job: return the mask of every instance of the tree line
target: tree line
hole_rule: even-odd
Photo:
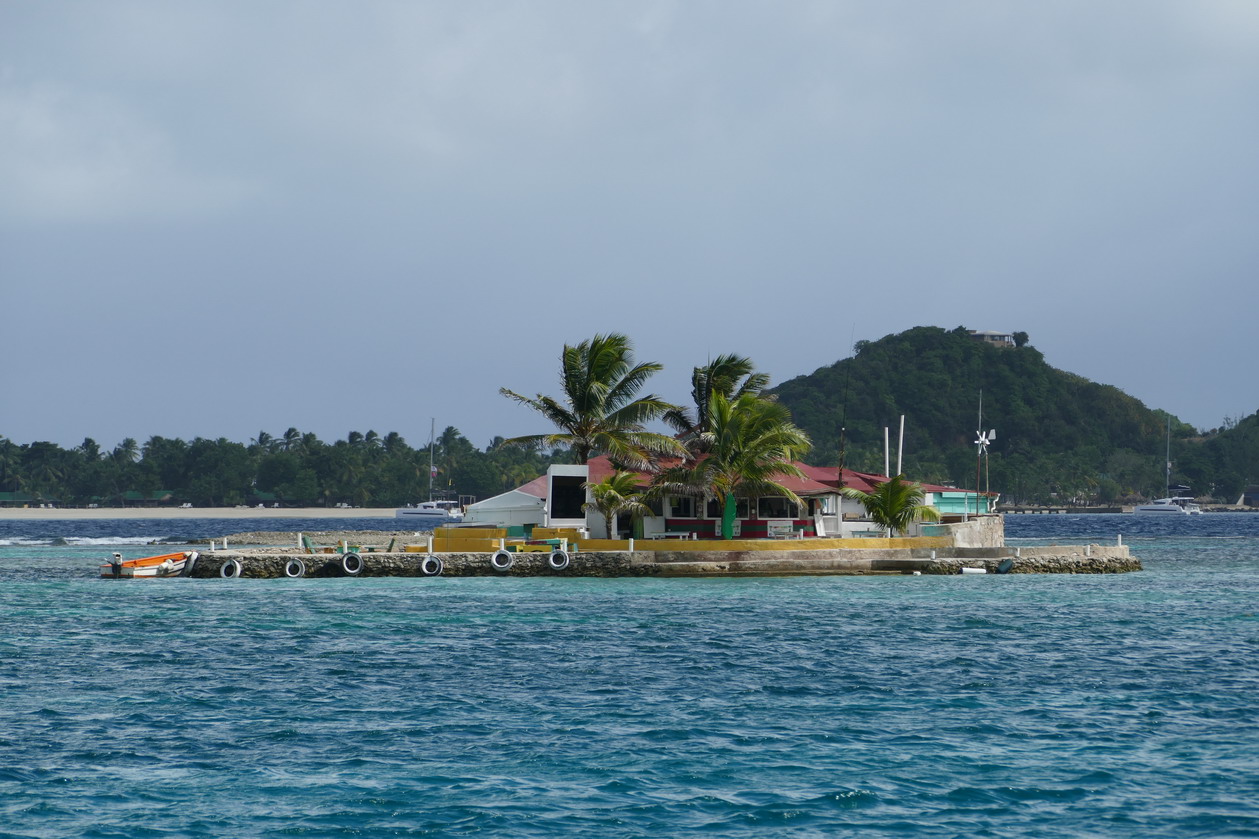
[[[128,506],[159,501],[209,507],[245,505],[326,506],[393,507],[428,499],[431,485],[436,498],[466,494],[484,498],[514,488],[544,473],[551,462],[571,462],[568,450],[547,451],[507,445],[498,437],[480,451],[454,427],[448,427],[431,445],[431,458],[436,474],[430,475],[430,446],[412,447],[399,433],[351,432],[343,439],[328,443],[292,427],[277,437],[264,431],[246,444],[224,438],[191,440],[154,436],[142,444],[129,437],[108,451],[89,438],[70,450],[47,441],[20,445],[0,436],[0,499],[10,503],[53,504],[59,506]]]
[[[719,454],[744,471],[791,474],[781,463],[791,459],[882,474],[884,427],[896,433],[900,415],[908,415],[902,472],[916,480],[965,488],[990,488],[1015,503],[1116,503],[1163,495],[1166,413],[1149,409],[1122,391],[1052,368],[1020,332],[1014,347],[998,348],[973,340],[966,328],[919,327],[880,340],[858,342],[854,356],[772,388],[746,357],[728,354],[692,371],[692,403],[685,407],[641,391],[660,364],[634,361],[629,338],[614,333],[562,349],[560,395],[528,397],[502,387],[501,394],[535,410],[556,429],[549,433],[493,441],[481,451],[451,426],[430,446],[412,447],[397,433],[353,432],[331,444],[291,427],[277,438],[263,431],[247,444],[226,440],[152,437],[142,445],[130,438],[107,452],[90,438],[71,450],[43,441],[20,446],[0,436],[0,502],[115,506],[154,500],[154,493],[170,493],[169,501],[207,507],[275,502],[287,506],[397,506],[429,498],[431,456],[434,495],[489,497],[531,481],[554,463],[584,462],[593,454],[607,454],[626,470],[648,471],[664,457],[680,458],[692,474],[670,473],[675,490],[704,485],[729,503],[742,477],[718,476]],[[1204,434],[1172,418],[1174,483],[1188,483],[1196,494],[1230,502],[1259,477],[1259,420],[1259,414]],[[795,438],[759,465],[748,446],[755,417]],[[973,438],[977,428],[999,427],[998,440],[981,459]],[[660,421],[671,434],[652,433],[645,424]]]

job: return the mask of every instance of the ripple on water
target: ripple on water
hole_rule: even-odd
[[[1152,571],[1120,578],[865,579],[667,580],[310,580],[299,586],[190,584],[131,586],[85,578],[19,579],[0,589],[0,683],[6,698],[5,726],[0,727],[0,822],[14,835],[182,836],[398,834],[548,836],[569,832],[617,836],[1172,836],[1259,835],[1255,754],[1259,754],[1255,610],[1259,548],[1231,539],[1227,550],[1200,542],[1145,545]],[[1193,564],[1175,558],[1185,545],[1196,554]]]

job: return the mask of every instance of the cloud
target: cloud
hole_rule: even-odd
[[[1259,211],[1259,169],[1252,147],[1259,130],[1259,4],[1229,0],[1012,4],[1004,0],[803,0],[788,4],[749,0],[537,0],[364,0],[358,3],[225,0],[0,3],[0,267],[28,297],[12,343],[41,348],[20,420],[34,427],[100,423],[61,403],[55,376],[96,352],[91,325],[141,314],[149,320],[192,316],[250,331],[249,357],[286,359],[285,375],[315,389],[338,364],[365,363],[340,379],[390,392],[420,344],[435,359],[408,393],[414,415],[439,414],[480,442],[530,419],[507,417],[496,387],[548,392],[559,346],[608,329],[631,333],[644,356],[668,364],[668,395],[686,394],[690,368],[715,352],[745,352],[781,380],[846,355],[852,342],[925,324],[1028,331],[1055,364],[1180,411],[1188,401],[1207,424],[1240,410],[1220,359],[1245,356],[1244,306],[1257,256],[1251,222]],[[222,346],[194,341],[164,375],[219,382],[226,374],[245,405],[269,404],[274,367],[224,363]],[[1212,335],[1174,354],[1217,394],[1184,401],[1166,367],[1131,363],[1176,334]],[[245,412],[232,405],[216,434],[293,424],[282,408]],[[41,311],[83,324],[50,347],[38,327]],[[298,348],[276,322],[297,324],[338,339]],[[118,354],[144,358],[141,331]],[[149,414],[115,417],[124,427]]]
[[[240,204],[257,193],[257,185],[234,176],[192,171],[180,159],[170,135],[140,113],[113,98],[51,82],[19,83],[10,75],[0,78],[0,217],[18,222],[113,221],[136,218],[217,214]]]

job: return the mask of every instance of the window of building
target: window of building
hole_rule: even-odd
[[[706,507],[706,518],[719,519],[723,518],[724,507],[723,503],[717,499],[708,499]],[[748,519],[750,515],[749,499],[745,498],[736,498],[736,504],[735,519]]]
[[[554,475],[551,479],[551,514],[553,518],[570,519],[583,518],[585,514],[583,508],[585,498],[584,477]]]
[[[675,496],[670,499],[670,506],[671,516],[677,518],[691,518],[695,517],[695,508],[694,499],[688,496]]]
[[[767,496],[758,498],[758,517],[763,519],[776,518],[797,518],[796,505],[784,496]]]

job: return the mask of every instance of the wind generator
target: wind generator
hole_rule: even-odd
[[[979,511],[979,466],[978,461],[982,460],[984,467],[984,490],[986,495],[990,490],[990,476],[989,445],[996,439],[996,429],[991,429],[987,432],[977,431],[977,438],[975,442],[977,446],[977,477],[976,481],[977,499],[977,515]]]
[[[976,479],[975,483],[976,493],[976,515],[980,515],[980,484],[981,466],[986,463],[989,445],[995,440],[996,434],[995,429],[991,429],[987,432],[983,432],[982,387],[979,391],[978,430],[976,431],[977,437],[975,443],[977,450]]]

